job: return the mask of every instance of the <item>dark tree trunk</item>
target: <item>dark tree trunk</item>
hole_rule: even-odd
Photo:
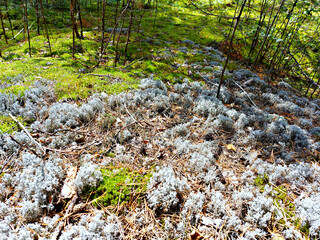
[[[76,24],[74,14],[74,0],[71,0],[70,3],[70,12],[72,24],[72,41],[73,39],[72,46],[72,57],[75,58],[75,34]]]
[[[114,28],[116,28],[118,24],[118,23],[117,16],[118,18],[117,14],[118,16],[119,6],[120,0],[117,0],[116,8],[114,20]],[[112,44],[113,46],[115,42],[115,34],[114,32]]]
[[[3,20],[3,16],[1,10],[0,11],[0,17],[2,26],[3,34],[5,40],[8,45],[8,41],[7,38],[4,24]]]
[[[13,27],[12,26],[11,17],[9,13],[8,7],[7,0],[4,0],[5,6],[7,13],[8,20],[9,22],[12,35],[13,40],[14,38]]]
[[[45,30],[47,37],[49,47],[50,55],[52,55],[52,52],[51,47],[49,34],[47,26],[46,18],[44,12],[43,4],[42,0],[39,0],[41,12],[42,13],[43,21],[45,29]]]
[[[126,62],[127,59],[127,56],[128,46],[130,39],[131,30],[133,22],[133,12],[134,2],[131,3],[130,14],[130,18],[128,30],[127,34],[127,38],[126,43],[124,55],[126,57],[124,58]]]
[[[105,16],[106,0],[103,0],[102,13],[102,17],[101,22],[102,20],[102,25],[101,34],[102,32],[101,45],[100,53],[101,59],[104,51],[104,41],[105,25]]]
[[[83,31],[83,27],[81,13],[81,9],[80,2],[77,0],[76,0],[77,10],[79,15],[80,31],[80,39],[84,39]]]
[[[40,19],[39,4],[39,0],[37,0],[35,3],[36,14],[37,20],[37,35],[40,35]]]
[[[25,0],[24,3],[24,7],[25,23],[25,28],[27,32],[28,43],[29,51],[29,55],[31,58],[31,48],[30,35],[28,23],[28,12],[27,10],[28,0]]]

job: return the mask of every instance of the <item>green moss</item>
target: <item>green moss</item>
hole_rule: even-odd
[[[309,235],[310,229],[311,226],[307,223],[306,224],[300,227],[300,231],[306,235],[307,237]]]
[[[100,205],[107,206],[111,205],[115,206],[119,204],[127,203],[134,200],[142,194],[146,192],[147,183],[151,176],[151,174],[141,174],[137,172],[131,171],[126,168],[122,168],[118,169],[101,169],[103,179],[98,187],[94,189],[90,189],[89,194],[91,193],[91,199],[97,199],[93,204],[97,206]]]
[[[263,176],[259,176],[255,178],[254,183],[257,187],[259,187],[261,192],[265,191],[264,190],[265,185],[269,183],[268,177],[266,174]]]
[[[23,96],[25,91],[28,89],[26,86],[20,85],[14,85],[7,88],[1,89],[0,88],[0,93],[11,94],[9,93],[19,96]]]
[[[14,130],[17,129],[17,125],[10,117],[6,116],[0,115],[0,133],[9,133],[9,134],[13,133]],[[25,125],[27,125],[23,122],[23,118],[19,117],[17,117],[18,122],[19,121]]]

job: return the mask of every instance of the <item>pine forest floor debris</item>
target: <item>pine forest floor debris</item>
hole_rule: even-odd
[[[296,95],[287,84],[270,85],[249,70],[243,69],[226,72],[227,79],[218,100],[216,94],[223,54],[214,48],[193,45],[166,52],[172,54],[178,51],[205,56],[213,60],[193,63],[186,62],[184,66],[191,76],[174,85],[151,77],[141,79],[139,89],[112,95],[100,93],[81,101],[69,100],[57,100],[54,90],[54,83],[45,79],[39,79],[21,95],[0,92],[0,110],[3,116],[11,116],[16,125],[6,118],[6,126],[11,126],[0,135],[0,159],[1,163],[0,188],[0,239],[315,239],[320,237],[320,141],[320,100],[312,100]],[[19,85],[21,76],[10,80],[12,86]],[[203,81],[193,81],[194,74],[200,74]]]

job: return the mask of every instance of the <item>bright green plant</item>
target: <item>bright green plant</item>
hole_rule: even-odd
[[[103,179],[97,188],[91,188],[89,192],[91,193],[91,199],[96,199],[93,204],[96,206],[99,205],[107,206],[111,205],[115,206],[119,204],[127,203],[135,199],[132,199],[146,192],[147,183],[151,176],[150,174],[141,174],[137,172],[131,171],[127,168],[122,168],[118,169],[101,169]]]

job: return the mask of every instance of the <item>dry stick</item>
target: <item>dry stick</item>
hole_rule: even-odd
[[[236,19],[236,17],[228,17],[226,16],[213,14],[209,12],[204,11],[204,10],[199,7],[198,7],[192,0],[189,4],[193,5],[195,8],[204,14],[210,16],[218,17],[219,18],[232,19]]]
[[[320,85],[319,82],[319,81],[318,79],[317,85],[313,90],[311,94],[310,95],[310,99],[309,97],[310,101],[313,97],[313,96],[318,89]],[[316,73],[315,71],[314,76]]]
[[[10,113],[9,114],[9,115],[13,120],[15,122],[19,125],[21,129],[25,132],[32,142],[33,142],[37,145],[39,149],[43,151],[44,154],[45,152],[45,151],[40,143],[39,143],[35,140],[24,126]]]
[[[3,19],[3,15],[0,9],[0,15],[2,27],[3,32],[6,43],[8,44],[8,42],[5,29]]]
[[[14,37],[14,36],[12,24],[11,19],[8,8],[7,0],[4,0],[5,6],[7,13],[8,20],[9,22],[12,35],[13,39]]]
[[[78,197],[77,193],[75,193],[69,203],[69,205],[66,211],[66,213],[64,217],[63,216],[63,220],[67,219],[67,218],[73,214],[73,210],[78,199]],[[61,221],[53,234],[51,238],[51,240],[57,240],[63,228],[64,228],[65,222],[63,221]]]
[[[149,54],[145,56],[133,61],[129,64],[127,65],[123,68],[121,69],[123,70],[127,68],[137,62],[140,61],[145,58],[149,57],[149,56],[153,54]]]
[[[301,66],[296,59],[292,54],[293,53],[289,52],[288,53],[296,63],[296,64],[300,70],[301,72],[308,81],[309,82],[315,85],[317,85],[317,83],[308,76],[303,70]]]
[[[45,31],[46,33],[49,46],[50,55],[52,55],[52,52],[51,47],[49,34],[47,26],[46,18],[44,14],[44,10],[42,0],[39,0],[40,6],[41,11],[42,15],[45,28]]]
[[[242,88],[242,86],[235,81],[233,81],[246,95],[253,105],[257,108],[259,107],[255,104],[255,103],[250,97],[246,91]]]
[[[30,35],[28,23],[28,15],[27,8],[28,0],[25,0],[24,3],[25,20],[25,24],[27,32],[28,41],[29,53],[30,58],[31,56],[31,50]]]
[[[0,170],[0,176],[2,174],[8,164],[11,162],[13,154],[11,155],[6,159],[4,164],[3,164],[1,169]]]
[[[105,74],[90,74],[92,73],[88,74],[88,75],[102,77],[109,77],[112,75],[108,74],[104,75]]]
[[[54,234],[55,235],[50,238],[53,240],[54,240],[58,238],[64,226],[64,224],[63,220],[65,220],[71,216],[76,213],[78,213],[83,210],[83,209],[89,205],[94,203],[98,201],[108,193],[107,191],[100,196],[96,198],[89,202],[84,203],[80,203],[76,205],[75,204],[78,198],[78,196],[79,195],[75,194],[70,201],[68,208],[66,211],[66,214],[61,218],[56,221],[59,222],[60,222],[58,228],[56,230]],[[59,221],[63,221],[61,222]]]
[[[241,7],[239,14],[236,18],[236,20],[232,35],[230,41],[227,56],[224,66],[223,70],[222,71],[218,88],[217,93],[217,97],[219,100],[219,96],[221,88],[223,82],[223,78],[228,62],[230,55],[233,39],[239,22],[240,18],[246,2],[248,0],[244,0],[244,1]]]

